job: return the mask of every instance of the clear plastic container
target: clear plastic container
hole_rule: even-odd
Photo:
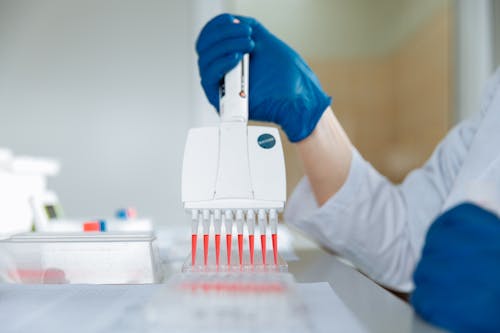
[[[29,284],[44,284],[55,283],[62,284],[73,283],[96,284],[140,284],[160,282],[163,276],[154,235],[149,233],[27,233],[15,235],[0,241],[0,281],[6,283]]]
[[[311,327],[305,307],[296,290],[294,280],[291,274],[285,273],[255,272],[230,272],[222,273],[183,273],[173,276],[151,301],[146,307],[145,314],[150,332],[202,333],[246,332],[301,333],[311,332]]]

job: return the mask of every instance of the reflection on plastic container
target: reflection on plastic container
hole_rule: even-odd
[[[27,233],[13,236],[0,242],[0,281],[6,283],[33,284],[58,283],[123,284],[128,283],[139,284],[161,282],[162,272],[154,237],[150,234],[87,233],[83,234],[39,233]]]
[[[296,291],[293,277],[287,273],[186,273],[175,275],[155,297],[146,308],[146,317],[149,323],[149,332],[163,332],[190,333],[255,332],[292,333],[296,332],[304,333],[311,332],[306,309]]]

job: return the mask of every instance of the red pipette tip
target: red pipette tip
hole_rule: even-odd
[[[216,265],[219,266],[220,260],[220,234],[216,234],[215,236],[215,240],[216,256]]]
[[[229,267],[231,264],[231,249],[232,239],[232,235],[228,234],[230,235],[226,235],[226,239],[227,253],[227,263]]]
[[[196,258],[197,240],[197,236],[196,234],[192,234],[192,265],[194,266],[196,262]]]
[[[272,234],[272,242],[273,250],[274,260],[274,264],[277,265],[278,263],[278,248],[277,244],[278,240],[277,238],[277,234]]]
[[[261,235],[261,243],[262,255],[262,259],[263,265],[266,265],[266,235]]]
[[[239,257],[239,261],[240,267],[243,263],[243,234],[238,234],[238,247]]]
[[[255,264],[254,263],[254,235],[249,235],[249,243],[250,261],[251,265]]]
[[[208,234],[204,234],[203,238],[204,246],[204,265],[206,266],[208,263],[208,250],[209,240],[209,236]]]

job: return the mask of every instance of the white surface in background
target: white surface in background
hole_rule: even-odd
[[[456,104],[455,121],[463,120],[479,110],[481,95],[487,80],[494,71],[493,60],[493,52],[494,48],[493,39],[493,26],[492,1],[488,0],[477,0],[473,1],[465,0],[457,0],[455,5],[456,29],[456,77],[455,106]]]
[[[50,182],[49,187],[58,193],[67,216],[107,216],[119,207],[136,206],[140,215],[152,217],[155,223],[182,223],[185,217],[180,200],[180,181],[182,154],[187,131],[200,113],[209,112],[198,78],[194,45],[198,30],[208,19],[212,9],[219,10],[221,1],[207,1],[200,12],[197,7],[201,1],[189,0],[106,1],[94,0],[17,0],[0,2],[0,145],[11,148],[15,154],[51,156],[60,159],[62,167],[61,175]]]
[[[143,314],[143,307],[159,289],[162,285],[45,285],[41,286],[31,285],[0,285],[0,321],[3,333],[20,332],[50,332],[55,333],[62,332],[83,333],[106,332],[145,332],[146,323]],[[361,325],[327,283],[313,283],[309,284],[298,284],[298,291],[303,299],[310,317],[310,321],[314,323],[313,332],[322,333],[349,332],[353,333],[365,332]]]
[[[305,58],[338,59],[353,58],[357,59],[388,54],[399,46],[438,11],[444,9],[450,0],[380,0],[376,1],[368,0],[347,1],[343,0],[318,0],[314,1],[294,0],[239,0],[227,2],[230,10],[246,16],[254,16],[271,31],[293,47]]]

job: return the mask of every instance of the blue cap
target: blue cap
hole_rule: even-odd
[[[127,209],[118,209],[115,214],[118,219],[122,219],[124,220],[128,219],[128,214]]]
[[[106,221],[104,220],[99,220],[99,228],[100,232],[106,232],[107,230],[106,225]]]

